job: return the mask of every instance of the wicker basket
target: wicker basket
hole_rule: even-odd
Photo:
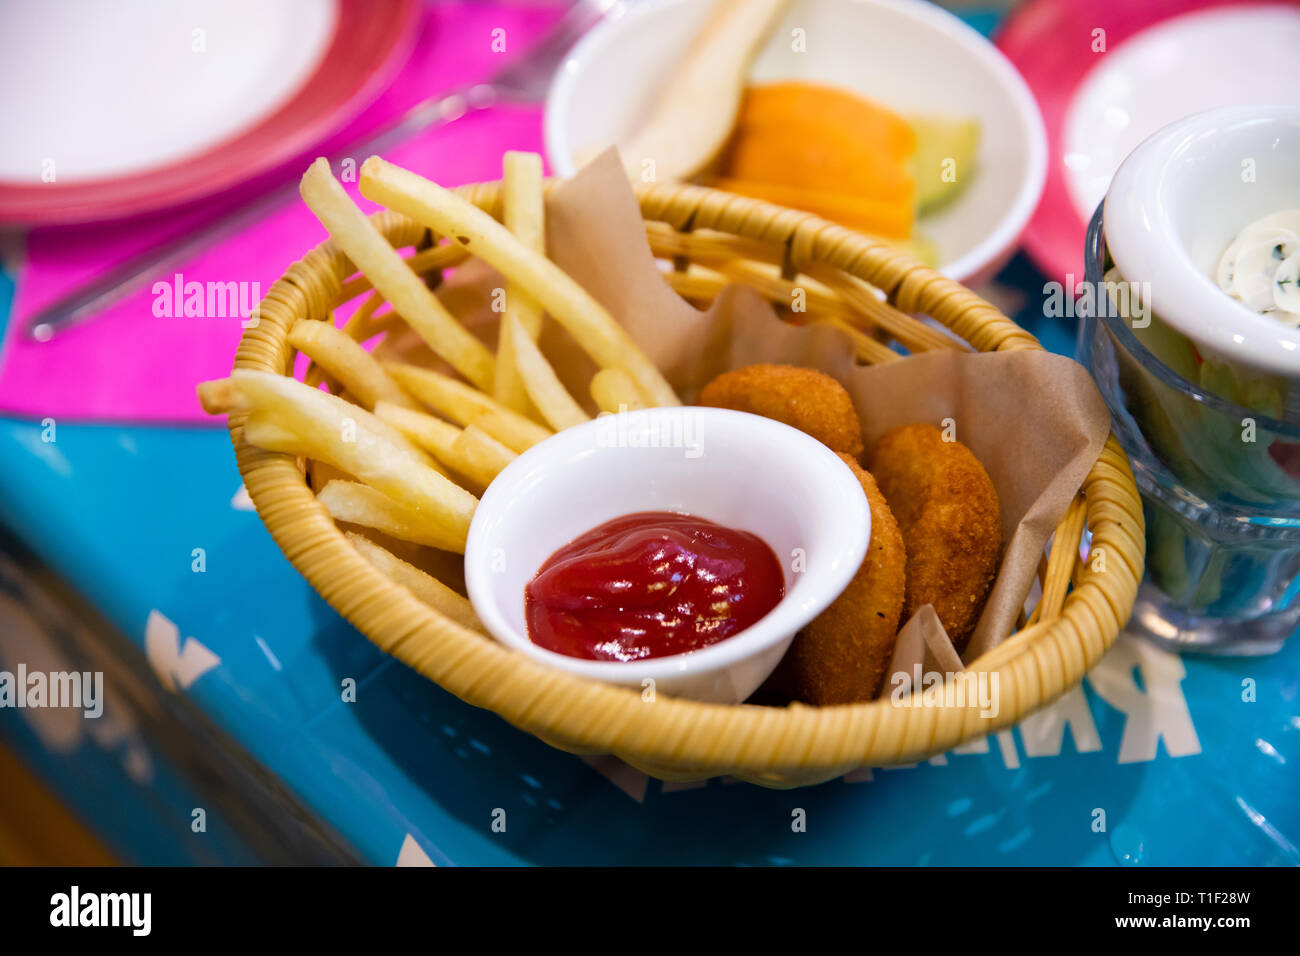
[[[445,618],[387,579],[354,550],[313,495],[295,458],[254,448],[243,441],[243,416],[231,415],[230,428],[240,472],[257,510],[284,554],[326,600],[379,647],[473,706],[487,708],[552,745],[577,754],[611,753],[658,779],[681,780],[729,775],[766,786],[789,787],[819,783],[861,766],[915,761],[1008,726],[1073,687],[1113,643],[1132,609],[1144,561],[1143,515],[1129,463],[1112,435],[1056,532],[1053,549],[1040,567],[1044,595],[1024,626],[969,668],[999,674],[1001,705],[996,718],[981,718],[974,700],[963,706],[895,707],[888,701],[820,708],[715,705],[665,698],[646,703],[638,692],[580,679],[541,665]],[[788,301],[789,280],[802,273],[818,291],[820,310],[854,318],[911,348],[926,347],[935,333],[910,315],[929,314],[980,351],[1042,348],[1035,339],[969,290],[865,237],[807,214],[695,186],[639,186],[638,197],[655,253],[674,260],[673,284],[690,299],[709,297],[724,278],[748,280],[772,299]],[[234,366],[292,375],[294,355],[285,338],[297,318],[327,319],[333,309],[370,288],[345,257],[327,241],[289,268],[261,303],[260,322],[245,331]],[[392,212],[379,212],[373,220],[395,248],[415,247],[428,238],[424,228]],[[1112,558],[1104,571],[1093,571],[1077,557],[1084,526]],[[499,183],[463,187],[459,192],[499,218]],[[443,245],[415,254],[421,272],[448,265],[457,250]],[[860,359],[895,357],[876,337],[856,335]],[[773,282],[774,271],[754,269],[755,262],[780,263],[785,281]],[[845,276],[864,281],[887,293],[884,304]],[[710,268],[684,271],[692,261]]]

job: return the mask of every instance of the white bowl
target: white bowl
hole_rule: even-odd
[[[834,453],[805,433],[766,418],[729,410],[691,407],[651,409],[603,417],[560,432],[521,454],[494,479],[478,505],[468,535],[464,564],[468,595],[482,623],[500,642],[545,664],[584,677],[642,689],[651,681],[656,692],[714,702],[737,703],[749,697],[771,673],[797,633],[843,591],[865,558],[870,534],[870,510],[858,479]],[[754,625],[716,644],[691,653],[626,662],[581,660],[542,648],[528,639],[525,618],[525,587],[550,555],[583,533],[613,518],[644,511],[684,512],[760,536],[772,549],[784,568],[786,594],[776,607]]]
[[[1019,73],[991,43],[955,16],[923,0],[797,0],[753,65],[750,77],[756,82],[802,79],[845,87],[904,113],[928,113],[975,117],[981,128],[976,177],[953,203],[919,223],[919,230],[938,245],[941,270],[951,278],[974,285],[990,277],[1009,258],[1042,193],[1047,162],[1046,135],[1036,103]],[[578,42],[554,80],[546,101],[544,132],[548,161],[557,175],[572,176],[578,158],[605,146],[625,141],[707,14],[710,4],[694,0],[644,0],[622,6]],[[803,29],[807,53],[792,50],[792,30]]]
[[[1220,255],[1243,227],[1272,212],[1300,207],[1300,105],[1263,105],[1224,108],[1196,114],[1165,127],[1138,146],[1117,170],[1106,197],[1103,214],[1107,246],[1118,270],[1129,283],[1147,284],[1150,309],[1165,324],[1193,341],[1206,357],[1215,357],[1233,367],[1241,376],[1262,373],[1300,382],[1300,332],[1250,310],[1220,289],[1212,276]]]

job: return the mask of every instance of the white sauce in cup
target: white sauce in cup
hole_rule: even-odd
[[[1300,328],[1300,209],[1290,209],[1266,216],[1245,227],[1223,252],[1216,269],[1215,278],[1220,288],[1256,312],[1270,317],[1287,326]]]

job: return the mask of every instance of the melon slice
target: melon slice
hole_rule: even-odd
[[[979,122],[969,118],[930,116],[911,116],[909,121],[916,135],[916,149],[910,162],[915,184],[917,213],[922,216],[938,211],[958,196],[975,175],[980,132]]]

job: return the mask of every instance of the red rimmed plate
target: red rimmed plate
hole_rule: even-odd
[[[123,8],[70,5],[5,5],[0,25],[0,75],[14,69],[27,79],[22,88],[38,91],[7,108],[6,146],[0,150],[0,222],[36,225],[94,222],[139,214],[204,198],[272,169],[340,129],[384,89],[408,57],[421,21],[419,0],[214,0],[193,0],[177,6],[168,0],[146,0]],[[52,42],[62,52],[51,58]]]
[[[1267,76],[1295,65],[1295,24],[1300,22],[1300,2],[1244,3],[1239,0],[1093,0],[1030,0],[1006,21],[994,39],[1028,82],[1041,110],[1048,136],[1049,162],[1044,194],[1021,242],[1038,266],[1053,279],[1082,278],[1084,231],[1116,168],[1131,149],[1160,128],[1190,113],[1237,103],[1285,101],[1295,86],[1279,77],[1280,88],[1268,90]]]

